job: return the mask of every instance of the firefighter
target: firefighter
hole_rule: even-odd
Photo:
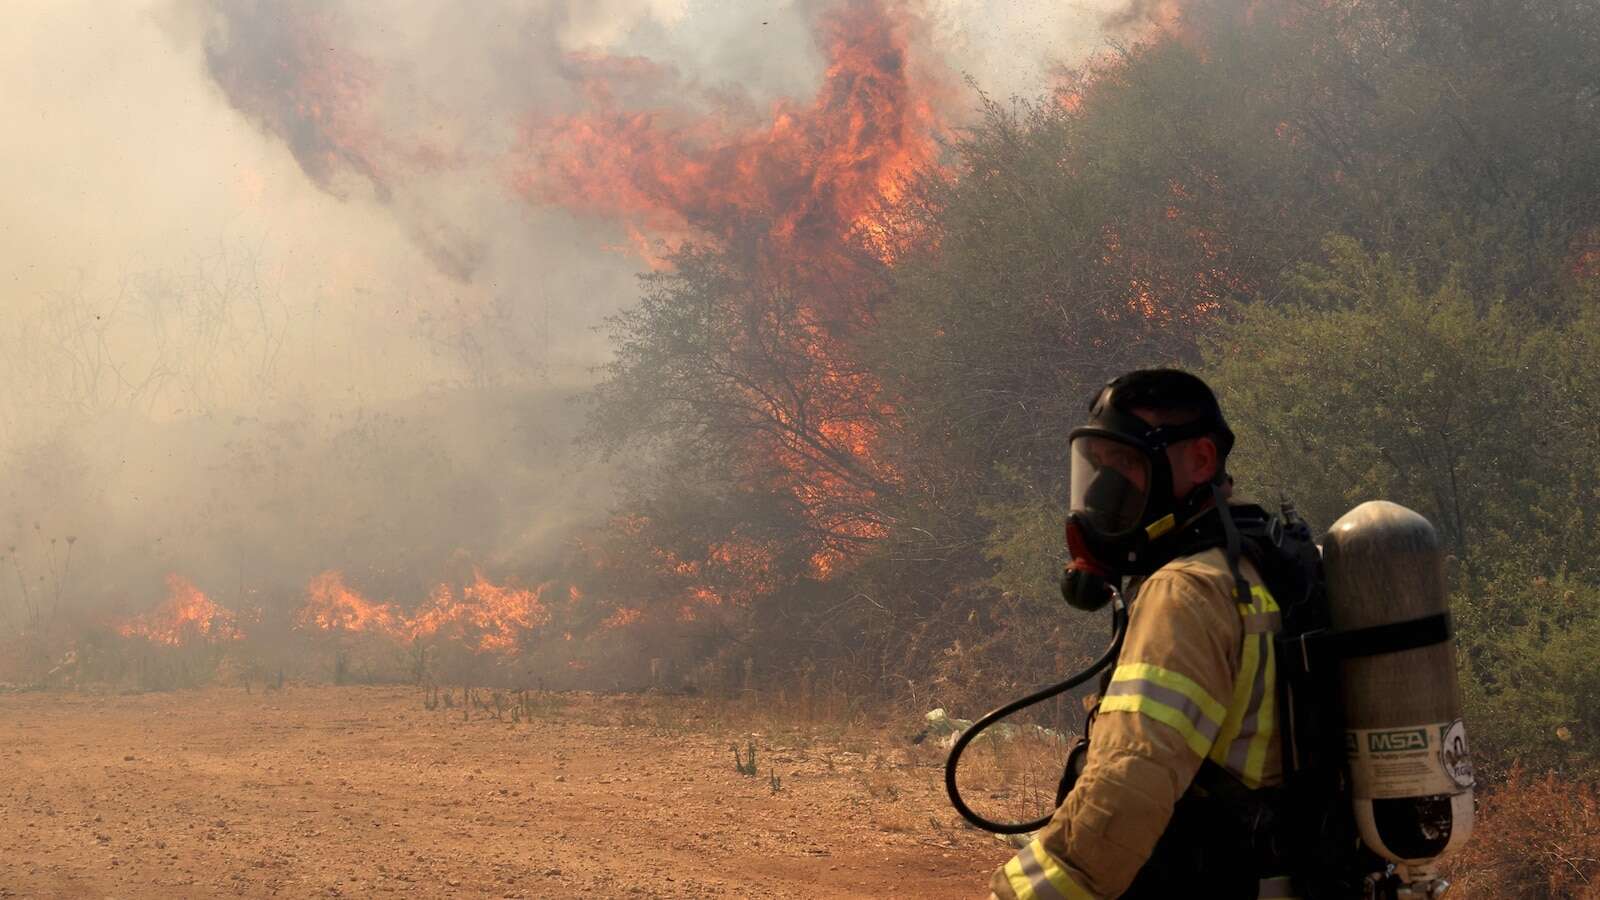
[[[1127,636],[1087,727],[1088,741],[1068,774],[1072,787],[1046,827],[991,878],[992,895],[999,898],[1273,898],[1291,896],[1288,879],[1264,870],[1251,849],[1255,823],[1241,821],[1239,799],[1282,781],[1273,636],[1279,625],[1277,605],[1249,560],[1241,556],[1226,503],[1232,487],[1225,466],[1234,439],[1211,389],[1199,377],[1174,369],[1137,370],[1112,381],[1091,400],[1089,424],[1071,432],[1071,504],[1066,527],[1071,561],[1061,586],[1068,601],[1083,609],[1109,603],[1114,588],[1130,599]]]

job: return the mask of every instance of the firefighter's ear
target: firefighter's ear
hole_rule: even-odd
[[[1168,448],[1175,482],[1174,488],[1177,495],[1182,496],[1193,487],[1210,483],[1220,470],[1221,458],[1215,441],[1208,435],[1175,444]]]
[[[1203,484],[1208,483],[1216,477],[1221,463],[1219,451],[1214,439],[1209,436],[1205,436],[1192,441],[1195,467],[1193,473],[1196,484]]]

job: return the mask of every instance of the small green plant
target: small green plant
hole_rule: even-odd
[[[735,755],[736,769],[742,776],[753,777],[758,774],[755,744],[751,739],[747,744],[745,757],[741,757],[737,744],[730,745]]]

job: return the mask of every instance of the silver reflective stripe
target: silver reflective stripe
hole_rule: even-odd
[[[1105,697],[1131,695],[1145,697],[1177,710],[1191,722],[1196,730],[1208,743],[1214,742],[1221,728],[1221,723],[1213,721],[1194,701],[1175,690],[1145,679],[1131,679],[1122,681],[1114,681],[1106,690]]]
[[[1298,896],[1293,887],[1291,879],[1287,876],[1280,876],[1261,880],[1258,896],[1259,900],[1298,900]]]
[[[1035,897],[1039,900],[1067,900],[1046,877],[1042,866],[1035,854],[1036,843],[1031,843],[1020,850],[1017,857],[1023,872],[1029,880]]]
[[[1229,746],[1226,760],[1227,768],[1236,775],[1245,773],[1250,745],[1258,732],[1261,709],[1265,697],[1267,676],[1267,658],[1269,635],[1261,634],[1254,637],[1258,642],[1257,664],[1246,715],[1241,722],[1237,737]]]

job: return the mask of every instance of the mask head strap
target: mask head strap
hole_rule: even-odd
[[[1235,437],[1218,410],[1213,408],[1209,414],[1187,423],[1152,426],[1141,418],[1119,408],[1112,402],[1116,385],[1114,381],[1101,392],[1090,411],[1090,426],[1117,434],[1142,445],[1147,451],[1157,452],[1182,441],[1211,436],[1218,445],[1219,455],[1225,456],[1231,449]]]

